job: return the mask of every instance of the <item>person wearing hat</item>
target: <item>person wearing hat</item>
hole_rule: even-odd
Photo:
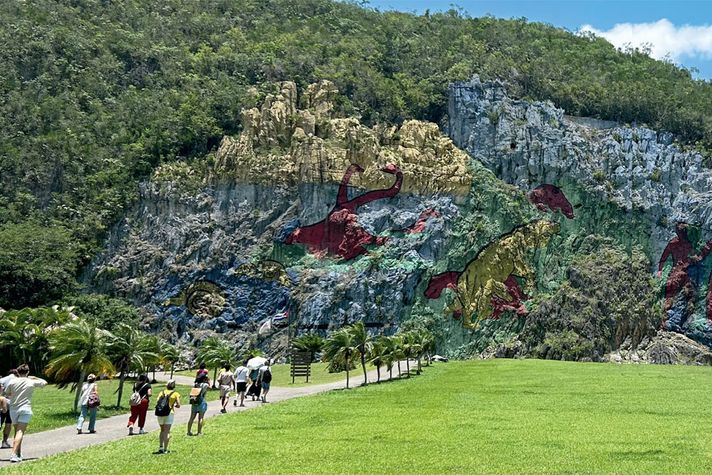
[[[95,433],[95,427],[97,411],[98,407],[93,404],[89,404],[90,396],[94,395],[92,398],[93,401],[98,401],[98,387],[96,383],[96,376],[93,374],[89,374],[81,389],[79,403],[81,408],[77,423],[77,434],[82,434],[82,430],[85,419],[89,417],[88,431],[91,435]]]

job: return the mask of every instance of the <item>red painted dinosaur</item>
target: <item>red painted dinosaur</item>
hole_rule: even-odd
[[[547,212],[547,208],[553,212],[559,210],[569,219],[574,219],[573,207],[561,189],[551,184],[544,184],[537,187],[528,194],[529,201],[537,207],[540,211]]]
[[[352,259],[367,252],[366,245],[383,245],[389,238],[375,236],[371,234],[358,223],[356,210],[361,206],[370,202],[381,199],[392,198],[400,192],[403,180],[403,174],[397,166],[390,164],[383,168],[383,172],[395,175],[396,179],[393,185],[388,188],[368,192],[349,200],[348,195],[348,184],[354,172],[364,172],[363,167],[353,163],[346,171],[339,188],[336,203],[325,219],[314,224],[298,228],[291,233],[286,240],[287,244],[301,243],[307,246],[314,253],[324,252],[339,256],[345,260]]]

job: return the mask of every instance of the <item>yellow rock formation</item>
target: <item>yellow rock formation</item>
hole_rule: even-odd
[[[352,179],[351,185],[369,189],[383,188],[392,185],[392,177],[381,172],[381,168],[390,163],[397,165],[404,173],[402,192],[467,194],[473,181],[468,168],[469,156],[441,134],[436,124],[414,120],[406,121],[400,128],[378,125],[372,128],[366,127],[355,118],[333,118],[333,100],[338,92],[332,82],[322,81],[308,87],[301,97],[302,110],[297,107],[297,89],[293,82],[281,82],[279,92],[266,97],[261,109],[253,108],[242,112],[243,132],[237,137],[224,137],[217,153],[215,167],[209,178],[214,181],[233,180],[254,183],[277,184],[292,184],[301,182],[324,183],[339,183],[351,162],[361,165],[365,171]]]

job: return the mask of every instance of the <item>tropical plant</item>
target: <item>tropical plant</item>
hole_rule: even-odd
[[[420,371],[420,361],[422,357],[426,358],[427,365],[429,365],[432,355],[435,351],[435,338],[432,332],[425,329],[418,330],[418,336],[419,342],[421,349],[421,353],[418,359],[419,373]]]
[[[315,358],[315,354],[321,351],[325,342],[324,338],[315,333],[307,333],[292,340],[292,347],[298,350],[310,352],[311,359],[313,362]]]
[[[146,355],[143,362],[144,366],[141,371],[147,371],[150,369],[152,372],[152,383],[156,383],[155,371],[156,373],[156,368],[161,362],[161,346],[162,340],[154,335],[144,335],[140,342],[140,349]]]
[[[213,385],[215,385],[217,376],[217,372],[220,367],[226,364],[233,365],[236,359],[235,349],[225,340],[215,337],[208,337],[202,342],[197,354],[197,362],[206,364],[206,366],[214,369]]]
[[[352,336],[354,344],[360,358],[364,376],[364,385],[368,385],[368,381],[366,367],[366,361],[370,356],[373,345],[373,340],[369,335],[363,321],[360,321],[348,327],[347,327]]]
[[[380,379],[381,375],[380,371],[381,367],[386,364],[386,353],[385,355],[386,347],[384,344],[384,337],[381,337],[374,342],[372,346],[369,362],[376,367],[377,375],[377,383],[380,383]]]
[[[382,353],[381,358],[383,360],[383,364],[387,367],[389,374],[389,378],[392,379],[392,372],[394,364],[400,361],[400,357],[399,338],[394,336],[381,336],[378,341],[382,349],[381,350]]]
[[[402,333],[402,346],[403,356],[405,357],[407,370],[407,377],[411,377],[410,370],[410,360],[417,358],[421,351],[421,347],[418,338],[417,332],[412,331]]]
[[[0,348],[4,350],[4,354],[8,356],[5,360],[9,366],[15,367],[22,363],[27,363],[33,373],[40,373],[43,369],[48,358],[49,352],[48,334],[60,325],[73,319],[70,309],[55,307],[26,308],[21,310],[8,311],[0,315]]]
[[[160,347],[160,364],[164,367],[164,371],[167,366],[170,366],[170,379],[173,379],[175,365],[180,359],[180,353],[178,349],[175,345],[169,343],[164,340],[161,340]]]
[[[120,407],[123,391],[123,386],[129,372],[134,370],[139,371],[144,371],[149,363],[155,360],[158,356],[152,349],[152,342],[146,342],[147,335],[131,325],[121,323],[116,326],[112,340],[109,346],[109,355],[116,368],[119,372],[119,385],[117,391],[118,394],[116,407]]]
[[[115,369],[106,352],[108,344],[113,337],[110,332],[99,328],[84,320],[78,320],[73,322],[67,323],[51,332],[49,336],[49,347],[51,351],[52,357],[45,370],[46,374],[61,381],[65,381],[72,377],[77,377],[75,387],[74,410],[77,411],[81,386],[88,373],[106,374],[113,376]]]
[[[350,378],[349,374],[353,356],[358,352],[353,335],[348,328],[344,328],[335,331],[327,338],[323,347],[322,361],[333,364],[342,365],[346,368],[347,383],[345,387],[349,388],[349,384]]]

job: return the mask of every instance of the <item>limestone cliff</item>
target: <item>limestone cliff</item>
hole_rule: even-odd
[[[258,108],[242,111],[242,133],[224,138],[214,158],[160,167],[141,188],[141,201],[112,232],[104,252],[96,257],[84,276],[88,287],[128,297],[154,317],[153,325],[191,342],[213,332],[228,333],[240,347],[258,345],[270,351],[284,351],[286,322],[299,332],[316,331],[324,333],[361,319],[373,334],[391,334],[405,321],[430,327],[437,335],[438,351],[455,356],[496,355],[605,360],[620,350],[649,361],[684,354],[686,362],[706,361],[707,356],[693,356],[695,343],[667,353],[658,348],[667,341],[679,346],[686,337],[706,345],[712,344],[710,273],[709,210],[705,199],[712,176],[697,153],[679,149],[668,135],[647,129],[567,116],[550,104],[510,99],[503,85],[475,80],[451,86],[448,139],[435,124],[412,120],[399,125],[364,126],[356,117],[339,117],[334,108],[339,93],[328,80],[299,91],[292,82],[280,83]],[[659,326],[683,338],[654,337]]]

